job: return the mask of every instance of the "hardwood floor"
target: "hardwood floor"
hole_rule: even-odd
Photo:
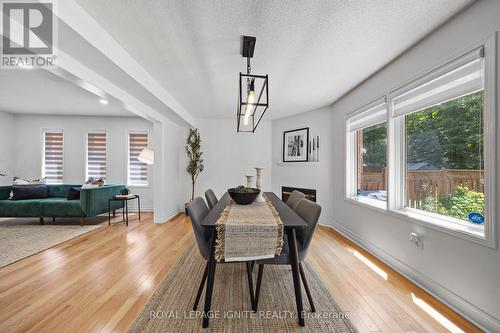
[[[135,319],[157,286],[189,243],[194,239],[188,218],[181,214],[161,226],[153,223],[151,214],[144,214],[143,222],[131,221],[128,228],[121,223],[96,230],[0,269],[0,332],[124,332]],[[309,253],[308,260],[344,311],[349,312],[353,323],[360,332],[450,332],[446,328],[421,308],[427,304],[464,332],[481,332],[476,327],[373,257],[328,227],[319,226]],[[96,223],[108,224],[105,217],[98,217]]]

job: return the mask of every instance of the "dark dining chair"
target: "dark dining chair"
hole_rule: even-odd
[[[303,283],[311,309],[311,312],[316,312],[308,284],[303,267],[302,261],[306,258],[311,241],[321,213],[321,206],[316,203],[306,199],[301,199],[296,206],[295,211],[307,224],[306,228],[297,230],[297,239],[299,263],[299,268],[301,279]],[[258,267],[257,284],[255,293],[253,310],[257,311],[259,297],[263,275],[264,265],[290,265],[291,261],[289,253],[288,240],[286,237],[284,240],[283,250],[280,256],[273,258],[261,260],[257,261]]]
[[[205,197],[208,204],[208,206],[210,210],[217,204],[218,200],[215,194],[212,189],[208,189],[205,193]]]
[[[287,205],[294,210],[296,210],[295,209],[300,201],[305,198],[305,194],[299,191],[295,190],[294,190],[288,198],[286,202]]]
[[[193,308],[193,311],[196,311],[208,274],[209,262],[210,258],[211,234],[210,230],[208,228],[204,228],[201,224],[203,220],[210,211],[204,201],[201,197],[197,197],[190,202],[187,208],[193,229],[196,241],[200,255],[206,260],[205,268],[202,279],[199,286]],[[253,294],[253,284],[252,280],[250,262],[246,262],[247,275],[249,287],[251,304],[253,308],[254,301]]]

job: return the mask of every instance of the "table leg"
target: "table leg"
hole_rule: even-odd
[[[111,208],[110,210],[111,206],[110,208],[111,204],[111,200],[108,200],[108,226],[110,226],[111,218]]]
[[[141,219],[141,209],[140,202],[140,198],[139,196],[137,198],[138,202],[138,206],[139,218],[139,222]]]
[[[209,318],[211,306],[212,297],[214,281],[216,265],[215,256],[215,228],[211,228],[213,229],[212,236],[210,242],[210,252],[208,272],[206,287],[205,297],[204,312],[202,328],[207,328],[209,325]]]
[[[303,304],[301,292],[301,285],[299,269],[299,262],[297,248],[296,237],[296,233],[294,228],[289,228],[287,232],[288,236],[288,240],[291,263],[296,302],[297,310],[299,325],[304,327],[304,317]]]
[[[128,227],[128,220],[129,222],[128,217],[128,200],[125,201],[126,217],[126,224]]]
[[[127,201],[122,201],[122,221],[125,221],[125,202]]]

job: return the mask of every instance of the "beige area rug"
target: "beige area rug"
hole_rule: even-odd
[[[297,322],[293,283],[289,266],[265,266],[258,312],[252,312],[251,307],[245,265],[240,263],[217,264],[212,304],[212,310],[209,329],[202,329],[202,314],[191,311],[206,262],[199,255],[194,242],[182,256],[158,287],[140,315],[129,329],[129,332],[274,332],[357,332],[348,318],[349,314],[343,312],[317,276],[305,262],[304,267],[316,308],[316,313],[310,313],[304,290],[303,297],[306,312],[305,327],[300,327]],[[197,311],[203,311],[204,297],[203,294]],[[256,280],[256,269],[254,269],[254,284]]]
[[[81,227],[80,225],[58,225],[54,224],[50,225],[41,225],[32,219],[28,220],[22,219],[14,219],[10,220],[4,220],[0,221],[0,268],[32,255],[91,231],[100,228],[100,225],[90,225]]]

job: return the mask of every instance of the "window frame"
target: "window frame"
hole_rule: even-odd
[[[129,179],[130,171],[130,134],[146,134],[148,139],[147,148],[151,149],[151,137],[149,129],[128,129],[126,135],[126,143],[127,141],[126,148],[127,169],[126,171],[127,187],[136,188],[146,188],[150,187],[150,170],[149,165],[146,165],[147,171],[147,180],[146,184],[136,184],[130,183],[130,177]]]
[[[65,166],[65,136],[63,128],[41,128],[40,134],[41,160],[40,178],[42,179],[46,177],[45,172],[45,133],[61,133],[62,135],[62,178],[61,182],[57,182],[55,183],[51,182],[47,182],[48,185],[59,185],[64,184],[64,180],[65,174],[64,170]]]
[[[86,181],[89,177],[88,172],[88,135],[91,134],[105,134],[106,140],[105,150],[106,166],[106,175],[105,180],[107,184],[108,174],[108,160],[109,162],[108,154],[109,148],[108,146],[109,142],[108,137],[108,133],[107,129],[100,129],[86,128],[84,131],[84,141],[85,163],[85,171],[84,178]]]
[[[345,177],[345,200],[373,209],[409,222],[427,227],[492,248],[497,248],[496,233],[496,211],[495,207],[496,185],[496,99],[498,93],[496,89],[496,32],[479,42],[464,49],[434,66],[427,69],[415,77],[393,88],[386,94],[387,120],[387,166],[388,170],[387,185],[387,208],[383,209],[370,204],[353,199],[350,195],[356,179],[353,175],[352,165],[357,163],[353,159],[352,148],[354,144],[347,127],[348,118],[367,110],[366,106],[346,115],[344,139],[346,139],[345,150],[346,169],[344,173]],[[485,217],[484,228],[484,237],[480,233],[481,228],[473,225],[469,226],[460,223],[458,219],[416,209],[405,207],[406,173],[406,135],[405,116],[394,116],[394,98],[406,91],[410,90],[452,70],[457,67],[459,63],[476,50],[480,50],[484,63],[484,73],[483,133]]]
[[[387,114],[388,112],[386,96],[382,96],[370,102],[353,112],[346,114],[344,124],[346,142],[345,171],[344,193],[345,193],[344,199],[347,201],[386,212],[388,208],[388,201],[384,202],[380,200],[357,196],[358,185],[357,182],[357,170],[358,166],[357,153],[357,144],[356,131],[364,129],[381,123],[380,122],[369,124],[353,131],[349,129],[350,120],[365,113],[364,117],[368,117],[373,114],[372,110],[384,106]],[[386,163],[388,166],[388,156],[386,150]],[[388,185],[388,178],[386,182],[386,188]]]

